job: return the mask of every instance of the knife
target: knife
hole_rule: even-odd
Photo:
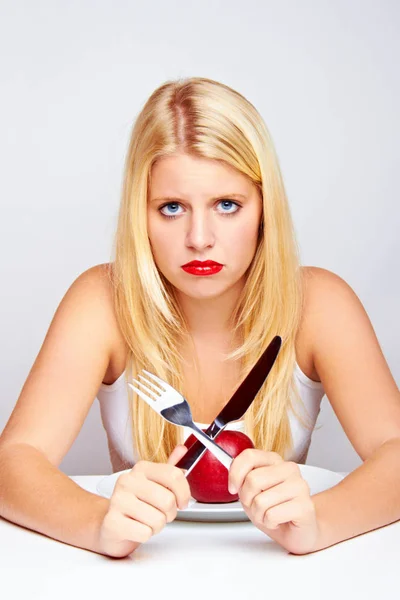
[[[266,379],[273,366],[281,347],[282,340],[280,336],[275,336],[272,341],[230,399],[205,432],[211,439],[215,439],[226,426],[229,422],[237,420],[241,418],[249,407]],[[207,450],[203,444],[198,440],[192,444],[187,452],[175,466],[188,471],[184,475],[187,476]]]

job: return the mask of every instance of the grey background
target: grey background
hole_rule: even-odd
[[[258,108],[269,127],[278,152],[302,252],[302,264],[322,266],[342,276],[354,289],[366,308],[395,379],[400,382],[399,349],[399,179],[399,50],[400,4],[395,1],[302,0],[257,1],[150,2],[82,0],[4,1],[0,3],[1,92],[0,97],[0,181],[1,373],[0,432],[7,421],[59,302],[74,279],[92,265],[109,261],[120,195],[124,158],[133,121],[151,92],[168,78],[203,75],[221,81],[240,91]],[[340,471],[352,469],[361,464],[325,397],[307,463]],[[68,474],[99,474],[112,472],[96,400],[80,433],[60,468]]]

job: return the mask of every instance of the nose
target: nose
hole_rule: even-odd
[[[211,221],[210,216],[203,213],[194,214],[193,212],[191,219],[188,220],[189,224],[186,236],[186,246],[201,250],[213,246],[215,242],[215,237]]]

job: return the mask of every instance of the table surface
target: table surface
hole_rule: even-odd
[[[174,521],[126,558],[115,559],[68,545],[0,519],[0,597],[9,600],[24,598],[44,600],[58,598],[105,598],[114,600],[119,596],[151,598],[179,600],[185,596],[188,600],[205,599],[212,595],[219,599],[271,598],[271,592],[281,598],[312,599],[354,599],[400,598],[400,521],[346,541],[316,553],[300,556],[290,554],[260,531],[251,522],[217,523]],[[96,485],[102,476],[77,476],[71,478],[87,491],[96,492]]]

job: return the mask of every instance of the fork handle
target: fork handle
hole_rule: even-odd
[[[193,424],[190,428],[199,441],[201,441],[206,448],[227,468],[228,472],[233,461],[233,457],[227,452],[222,448],[200,429],[195,425]]]
[[[185,476],[187,477],[197,464],[203,456],[208,449],[203,445],[202,441],[198,440],[192,444],[187,453],[180,460],[175,466],[181,469],[186,470]],[[206,429],[205,434],[207,435],[213,440],[223,431],[226,426],[226,423],[222,426],[218,425],[215,421]]]

